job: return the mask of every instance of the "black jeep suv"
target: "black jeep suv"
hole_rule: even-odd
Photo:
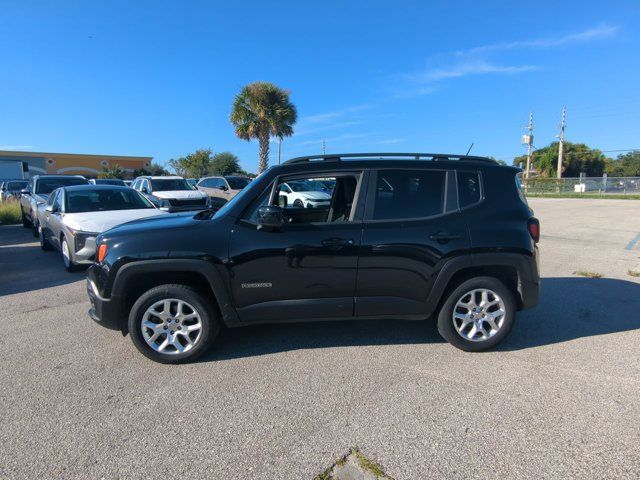
[[[88,292],[91,302],[90,316],[99,324],[130,334],[135,346],[146,356],[159,362],[175,363],[193,359],[210,348],[221,326],[234,327],[259,323],[392,318],[420,321],[436,315],[439,333],[454,346],[469,351],[480,351],[498,345],[510,332],[518,310],[536,306],[539,294],[538,250],[539,226],[519,186],[518,170],[481,157],[435,154],[348,154],[298,158],[268,169],[221,209],[151,218],[121,225],[97,237],[98,259],[88,272]],[[279,194],[285,183],[294,181],[312,186],[331,183],[330,201],[319,207],[300,208]]]

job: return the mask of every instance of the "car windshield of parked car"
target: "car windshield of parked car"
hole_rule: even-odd
[[[99,211],[125,210],[155,208],[147,199],[136,191],[129,189],[101,189],[95,188],[91,189],[74,190],[66,192],[65,209],[67,213],[77,213]]]
[[[39,194],[48,195],[54,190],[61,187],[79,185],[84,185],[89,183],[85,178],[79,177],[50,177],[48,178],[41,178],[37,181],[35,194]]]
[[[119,179],[96,179],[95,182],[96,185],[111,185],[126,186],[125,182],[123,180]]]
[[[230,186],[231,189],[236,190],[240,190],[244,188],[248,185],[250,181],[248,178],[240,177],[225,177]]]
[[[27,187],[28,182],[24,181],[26,182],[8,182],[6,186],[6,190],[11,191],[19,191]]]
[[[165,179],[151,179],[152,191],[174,191],[195,190],[185,179],[167,178]]]
[[[289,182],[288,185],[294,192],[311,191],[315,190],[311,187],[311,186],[305,183],[301,182]]]

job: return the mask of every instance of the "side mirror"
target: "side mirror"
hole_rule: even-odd
[[[286,224],[286,217],[281,207],[277,206],[263,206],[258,209],[259,227],[279,228]]]
[[[55,207],[52,203],[52,205],[47,205],[45,208],[46,211],[50,213],[55,213],[56,211]]]
[[[278,206],[281,208],[286,208],[288,205],[288,201],[287,196],[283,195],[279,195],[278,198]]]
[[[223,191],[227,191],[228,189],[229,188],[225,185],[221,185],[217,187],[219,189]]]
[[[147,194],[149,193],[147,188],[146,187],[142,187],[141,190],[141,192]]]
[[[29,190],[27,189],[21,189],[20,192],[21,195],[29,195]]]

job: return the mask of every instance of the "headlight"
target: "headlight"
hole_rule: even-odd
[[[87,239],[94,238],[99,234],[90,232],[75,232],[74,238],[75,240],[75,251],[78,252],[84,248],[86,244]]]

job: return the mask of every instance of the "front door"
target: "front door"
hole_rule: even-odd
[[[289,204],[284,210],[289,222],[279,230],[258,229],[257,211],[260,206],[278,204],[277,193],[281,184],[291,178],[278,178],[248,209],[232,231],[229,244],[232,295],[241,321],[248,323],[339,318],[352,318],[358,258],[362,229],[362,205],[358,204],[358,193],[363,182],[362,172],[327,172],[301,178],[297,176],[295,181],[308,182],[319,176],[334,184],[330,202],[317,208],[295,208]]]
[[[436,275],[445,261],[454,253],[458,254],[468,249],[470,243],[467,225],[457,205],[454,173],[443,170],[425,168],[421,169],[387,169],[372,173],[368,192],[356,294],[355,314],[360,317],[390,315],[401,315],[419,318],[427,312],[427,300]]]

